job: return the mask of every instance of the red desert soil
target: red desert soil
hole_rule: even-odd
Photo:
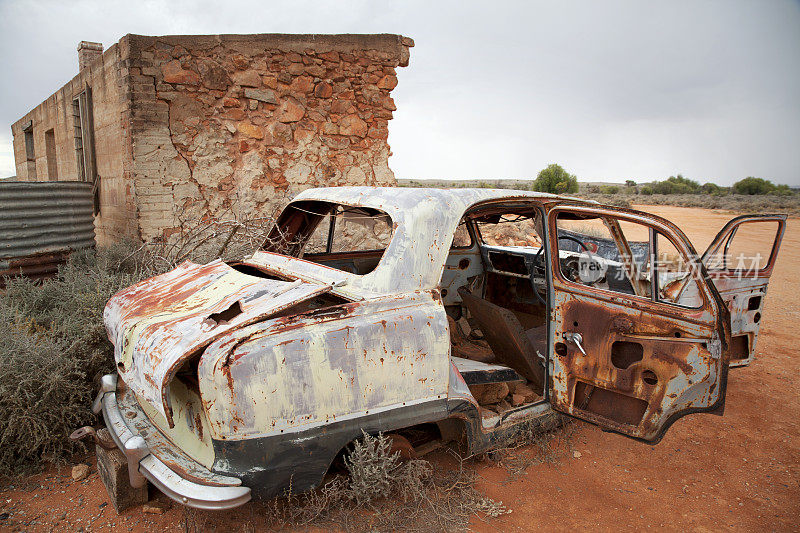
[[[794,328],[800,323],[800,309],[795,299],[800,292],[800,226],[794,218],[789,223],[769,290],[755,361],[749,367],[730,370],[725,417],[702,414],[689,416],[674,424],[659,445],[649,446],[583,423],[575,423],[571,446],[580,454],[562,456],[556,463],[530,466],[526,474],[511,481],[506,470],[489,463],[477,463],[481,492],[506,504],[513,512],[485,522],[474,518],[472,528],[478,531],[569,531],[580,529],[607,531],[655,529],[704,531],[800,531],[800,435],[798,417],[800,410],[800,366]],[[54,469],[18,484],[16,489],[1,493],[0,512],[10,513],[0,527],[27,530],[53,530],[120,531],[182,530],[183,511],[176,505],[162,515],[145,514],[140,508],[117,516],[108,500],[93,463],[89,479],[73,484],[68,468]],[[639,206],[676,222],[702,251],[731,215],[718,211],[662,206]],[[259,522],[247,505],[217,520],[220,530],[243,529]]]

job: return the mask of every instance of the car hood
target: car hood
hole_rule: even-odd
[[[332,285],[299,280],[287,281],[259,277],[241,273],[219,260],[203,265],[186,262],[169,272],[140,282],[115,294],[105,306],[104,319],[109,337],[115,347],[115,358],[119,374],[140,400],[146,401],[164,415],[171,428],[173,424],[167,388],[174,375],[186,360],[226,333],[276,314],[296,304],[331,290]]]

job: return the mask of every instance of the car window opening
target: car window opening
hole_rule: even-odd
[[[541,212],[530,204],[487,207],[471,211],[462,219],[444,269],[441,286],[450,329],[452,358],[478,404],[484,427],[492,427],[514,413],[543,400],[547,351],[547,286]]]
[[[696,280],[692,276],[689,260],[670,239],[647,225],[618,218],[590,213],[586,214],[564,211],[558,213],[556,220],[560,275],[568,282],[609,292],[641,297],[684,307],[697,308],[703,303]]]
[[[266,251],[292,256],[354,274],[363,275],[372,272],[378,265],[393,236],[393,223],[388,214],[377,209],[318,201],[303,201],[290,204],[283,212],[262,248]]]

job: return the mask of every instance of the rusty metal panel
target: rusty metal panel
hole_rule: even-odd
[[[656,439],[667,421],[682,410],[707,407],[716,403],[720,396],[721,353],[720,342],[713,325],[671,318],[643,306],[639,310],[613,303],[607,299],[592,297],[579,291],[565,288],[557,291],[554,306],[554,326],[556,342],[565,332],[580,331],[586,356],[575,346],[564,343],[551,360],[551,373],[553,377],[551,402],[555,408],[623,433],[648,440]],[[640,357],[622,363],[614,357],[614,344],[621,342],[638,345],[641,351]]]
[[[672,421],[687,414],[718,408],[724,401],[728,365],[724,351],[730,340],[729,313],[716,289],[704,279],[702,265],[685,235],[673,224],[659,217],[620,208],[586,208],[575,205],[570,211],[604,213],[611,217],[649,226],[666,236],[672,236],[704,295],[702,308],[686,308],[646,298],[573,283],[562,278],[558,264],[553,265],[554,298],[551,323],[555,355],[550,359],[552,382],[551,404],[556,409],[627,435],[653,442],[659,440]],[[556,234],[556,210],[552,210],[550,222],[550,234]],[[618,352],[624,346],[638,348],[638,356]],[[557,242],[551,241],[552,257],[558,257]]]
[[[174,427],[173,412],[166,389],[176,372],[186,359],[227,332],[260,320],[298,303],[331,290],[331,285],[261,278],[240,273],[220,260],[203,265],[185,262],[172,271],[140,282],[119,292],[109,300],[104,311],[104,318],[109,336],[115,346],[115,358],[120,375],[139,398],[152,404],[166,419],[170,428]]]
[[[712,272],[711,278],[727,305],[731,316],[731,337],[747,336],[747,353],[745,357],[731,357],[730,367],[747,366],[752,361],[759,332],[761,319],[769,281],[769,277],[747,278],[738,279]],[[751,305],[754,300],[758,302],[757,306]]]
[[[0,181],[0,286],[4,285],[2,277],[18,275],[34,278],[53,277],[57,272],[58,265],[64,262],[71,251],[93,247],[95,243],[92,192],[91,184],[79,182],[30,182]]]
[[[450,373],[449,340],[447,320],[440,301],[427,291],[356,302],[303,315],[277,318],[232,332],[210,345],[201,358],[198,370],[201,393],[213,438],[226,440],[239,440],[321,427],[333,421],[360,417],[447,398]]]

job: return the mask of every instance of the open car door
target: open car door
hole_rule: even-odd
[[[731,333],[730,366],[748,365],[753,358],[768,285],[786,226],[786,215],[744,215],[732,219],[721,230],[703,255],[702,260],[731,315]]]
[[[550,386],[549,395],[552,408],[623,434],[656,443],[675,420],[688,414],[723,408],[727,378],[728,313],[714,285],[704,278],[704,268],[687,238],[673,223],[656,216],[629,210],[582,206],[556,206],[549,211],[548,240],[552,285],[551,331],[553,335],[549,366]],[[679,295],[670,290],[677,281],[682,285]]]

